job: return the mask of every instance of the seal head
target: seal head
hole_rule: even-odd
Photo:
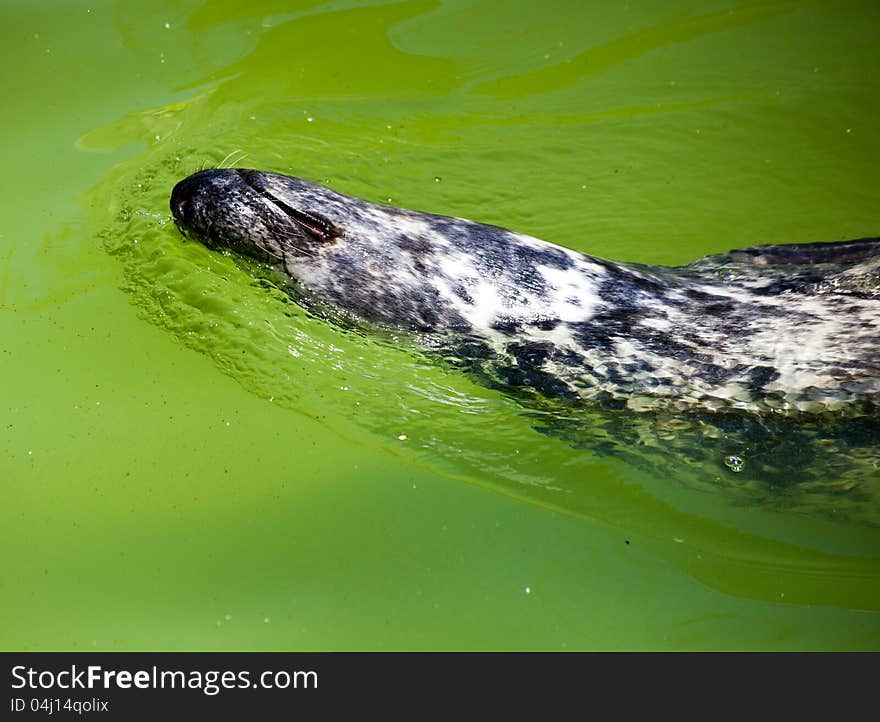
[[[320,186],[303,181],[285,183],[286,193],[278,196],[272,194],[267,175],[252,171],[205,170],[188,177],[176,185],[171,195],[171,210],[180,228],[194,235],[209,247],[226,248],[271,263],[283,263],[287,255],[314,256],[318,245],[332,241],[339,233],[326,219],[315,213],[299,209],[285,202],[301,203],[302,198],[309,198],[309,206],[318,205]]]

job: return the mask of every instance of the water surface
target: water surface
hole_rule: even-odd
[[[880,644],[880,512],[841,490],[837,501],[744,493],[718,468],[660,474],[534,430],[541,424],[516,401],[430,359],[392,335],[341,328],[299,308],[240,262],[182,239],[170,221],[166,200],[175,181],[202,166],[243,165],[296,174],[369,199],[502,225],[599,256],[655,264],[674,264],[752,244],[830,240],[878,235],[880,68],[878,7],[870,2],[717,2],[541,3],[437,2],[258,2],[5,3],[3,82],[12,112],[4,115],[8,172],[0,248],[0,535],[3,550],[0,647],[11,649],[525,649],[877,648]]]

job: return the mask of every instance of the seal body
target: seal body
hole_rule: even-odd
[[[472,221],[374,204],[298,178],[243,168],[201,171],[181,181],[171,193],[171,211],[180,228],[208,245],[250,255],[283,270],[295,283],[296,291],[364,323],[414,332],[430,348],[504,387],[534,389],[544,395],[639,411],[742,411],[787,414],[835,412],[848,416],[875,416],[880,402],[880,256],[879,239],[759,247],[706,258],[681,267],[652,267],[599,259],[522,234]]]

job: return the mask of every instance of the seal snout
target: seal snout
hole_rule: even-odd
[[[173,218],[180,224],[185,225],[185,221],[191,206],[192,185],[191,178],[188,177],[176,184],[172,191],[170,202],[170,208]]]
[[[300,214],[272,196],[264,187],[263,174],[245,169],[225,168],[199,171],[183,179],[174,186],[170,195],[169,206],[176,225],[184,235],[200,242],[207,247],[228,249],[271,263],[277,263],[283,259],[282,241],[294,243],[307,234],[296,222]],[[273,235],[280,229],[285,230],[282,239],[278,239]]]
[[[227,171],[212,169],[198,172],[187,177],[176,184],[172,191],[170,199],[170,210],[179,227],[190,230],[195,219],[195,210],[198,198],[215,186],[218,179],[228,173]]]

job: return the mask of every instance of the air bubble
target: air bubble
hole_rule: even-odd
[[[740,457],[732,455],[725,458],[724,461],[725,466],[735,473],[738,473],[742,471],[744,463],[744,460]]]

